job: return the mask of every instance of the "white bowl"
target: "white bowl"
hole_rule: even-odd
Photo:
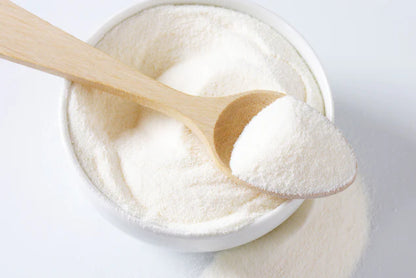
[[[77,159],[69,135],[67,117],[68,92],[71,83],[66,80],[66,85],[63,104],[63,120],[64,138],[66,142],[74,164],[85,181],[86,192],[101,214],[116,226],[139,239],[144,241],[182,251],[191,252],[200,252],[217,251],[232,248],[252,241],[266,234],[278,226],[297,210],[304,200],[291,200],[285,202],[272,211],[258,218],[252,223],[234,232],[219,235],[197,236],[188,236],[172,234],[165,232],[156,232],[148,228],[141,226],[138,218],[129,214],[108,198],[92,183]],[[112,28],[127,18],[143,10],[163,4],[188,4],[211,5],[235,10],[252,16],[271,26],[280,33],[293,45],[308,64],[318,83],[324,100],[326,115],[333,122],[334,112],[332,94],[326,76],[318,59],[311,48],[301,36],[291,27],[279,17],[271,12],[259,6],[249,2],[238,0],[149,0],[139,3],[123,11],[111,19],[89,40],[90,44],[94,45]]]

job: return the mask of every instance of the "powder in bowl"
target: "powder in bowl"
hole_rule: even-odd
[[[69,132],[77,158],[93,184],[111,200],[128,213],[140,219],[142,225],[157,231],[189,235],[220,234],[237,230],[278,207],[284,201],[254,188],[244,187],[234,183],[217,169],[195,136],[181,123],[133,103],[99,91],[79,85],[73,85],[68,96],[68,116]],[[219,7],[191,5],[165,5],[145,10],[121,22],[104,35],[96,47],[147,75],[177,89],[193,95],[210,96],[224,96],[248,90],[260,89],[284,92],[308,103],[321,112],[324,110],[320,90],[309,68],[293,46],[275,30],[256,19],[241,13]]]

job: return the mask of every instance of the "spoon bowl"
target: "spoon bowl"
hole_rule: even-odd
[[[228,172],[231,176],[231,170],[229,164],[234,144],[242,132],[245,127],[255,115],[256,115],[264,108],[279,98],[286,95],[285,94],[272,91],[262,90],[253,90],[226,98],[232,100],[222,111],[219,115],[215,124],[213,138],[213,147],[210,149],[215,149],[214,156],[219,165],[218,166],[222,168],[223,172]]]

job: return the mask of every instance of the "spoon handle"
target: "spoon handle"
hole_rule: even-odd
[[[182,113],[175,109],[185,105],[189,108],[196,106],[195,98],[175,90],[145,75],[102,52],[88,44],[83,42],[7,0],[0,0],[0,57],[69,79],[75,82],[96,87],[119,96],[126,97],[143,105],[174,117],[179,118],[183,117]]]

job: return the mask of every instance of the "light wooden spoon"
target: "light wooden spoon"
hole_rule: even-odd
[[[263,90],[251,91],[225,97],[205,97],[193,96],[180,92],[146,76],[95,48],[81,41],[7,0],[0,0],[0,57],[69,79],[75,82],[95,87],[118,96],[134,101],[139,104],[158,111],[183,122],[206,146],[217,165],[224,173],[243,184],[248,184],[232,176],[229,163],[234,144],[245,127],[252,118],[265,107],[284,94]],[[319,196],[289,196],[276,194],[283,198],[307,198]]]
[[[283,94],[270,91],[251,91],[225,97],[206,97],[192,96],[173,89],[143,74],[63,31],[7,0],[0,0],[0,57],[69,79],[75,82],[95,87],[118,96],[129,99],[149,108],[156,110],[181,121],[205,144],[220,169],[231,177],[229,162],[234,143],[250,119],[265,107]]]

